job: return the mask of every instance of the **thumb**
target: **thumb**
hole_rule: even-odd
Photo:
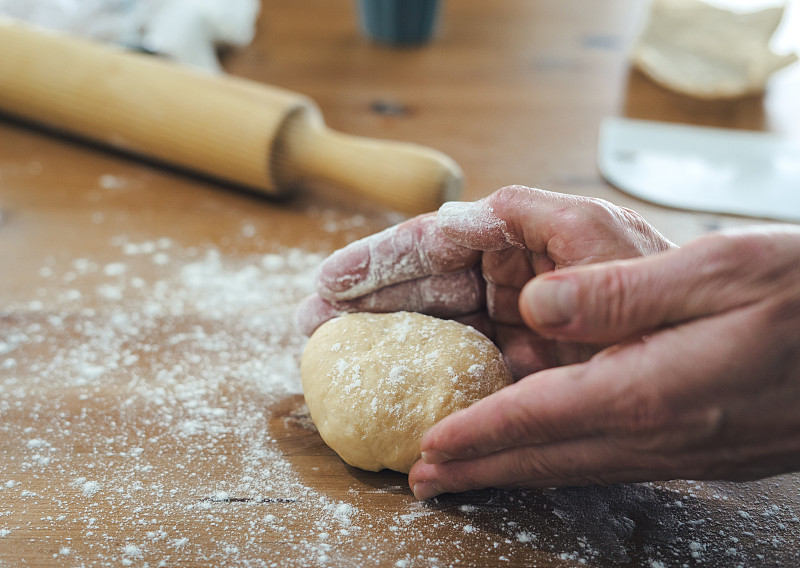
[[[528,282],[520,294],[519,309],[527,325],[545,336],[594,343],[616,342],[660,327],[725,311],[759,301],[769,296],[775,285],[775,268],[765,261],[766,235],[717,233],[697,240],[684,247],[646,257],[567,268],[541,275]]]

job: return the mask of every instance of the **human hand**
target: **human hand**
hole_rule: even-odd
[[[614,344],[583,363],[539,371],[439,422],[422,438],[423,458],[410,470],[409,483],[418,498],[493,486],[552,486],[673,479],[752,479],[800,469],[800,227],[779,227],[712,234],[681,248],[649,257],[568,269],[539,276],[526,286],[520,299],[524,321],[544,336],[569,341]]]
[[[595,345],[545,340],[526,326],[519,311],[517,299],[524,284],[536,275],[570,266],[645,255],[669,249],[672,245],[636,213],[601,200],[560,194],[513,185],[499,190],[477,203],[446,203],[437,214],[423,215],[356,242],[334,253],[321,265],[317,280],[317,294],[305,300],[296,313],[301,329],[309,335],[326,320],[347,311],[385,312],[407,310],[466,321],[497,342],[514,375],[519,377],[547,367],[584,360],[598,349]]]

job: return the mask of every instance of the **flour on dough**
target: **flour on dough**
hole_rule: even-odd
[[[376,471],[387,468],[406,473],[420,456],[420,442],[424,433],[442,418],[475,402],[511,383],[511,375],[499,351],[491,341],[471,327],[452,321],[409,312],[396,312],[387,314],[360,313],[344,315],[324,323],[312,336],[302,356],[301,371],[304,393],[311,416],[325,442],[348,464],[366,470]]]

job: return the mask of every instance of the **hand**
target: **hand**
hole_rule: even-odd
[[[553,193],[519,186],[502,188],[484,200],[473,203],[447,203],[436,213],[421,216],[354,243],[333,254],[321,266],[317,281],[317,294],[305,300],[296,313],[300,326],[307,335],[328,319],[347,311],[385,312],[407,310],[466,321],[497,342],[515,376],[520,377],[547,367],[586,360],[598,346],[546,340],[525,326],[517,302],[521,288],[535,275],[566,267],[655,253],[674,247],[636,213],[601,200]]]
[[[568,341],[613,343],[587,362],[540,371],[439,422],[422,439],[423,459],[411,469],[409,482],[418,498],[492,486],[550,486],[674,479],[752,479],[800,469],[800,229],[794,226],[711,234],[678,249],[649,257],[567,269],[537,277],[525,287],[520,298],[524,321],[544,336]]]

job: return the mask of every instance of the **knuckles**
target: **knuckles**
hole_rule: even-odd
[[[501,210],[510,210],[522,204],[531,202],[531,195],[535,192],[545,192],[521,185],[511,185],[500,188],[491,194],[488,199],[490,204],[494,209]]]

